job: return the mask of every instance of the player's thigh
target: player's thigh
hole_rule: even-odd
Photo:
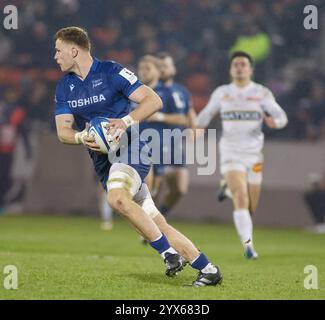
[[[248,197],[247,178],[247,173],[243,171],[235,170],[231,170],[224,173],[224,177],[228,186],[230,190],[234,196],[239,195]]]
[[[148,187],[150,192],[152,193],[154,188],[154,177],[155,179],[154,174],[153,167],[152,165],[147,176],[145,179],[145,183],[146,183]]]
[[[256,154],[258,155],[253,155],[250,160],[251,161],[247,175],[248,187],[250,202],[250,210],[252,214],[256,211],[260,196],[263,177],[263,155],[261,154]]]
[[[249,208],[251,213],[253,214],[256,210],[259,202],[261,191],[261,184],[253,184],[249,183],[248,186],[248,190],[250,202]]]
[[[165,176],[166,172],[166,166],[165,166],[161,164],[154,164],[153,167],[153,187],[151,191],[153,196],[155,197],[160,191],[162,185],[163,177]]]
[[[175,166],[171,168],[171,169],[166,175],[166,177],[168,185],[170,191],[182,194],[186,194],[188,190],[189,180],[189,175],[187,167]]]
[[[132,199],[140,189],[142,183],[141,178],[137,171],[132,167],[128,165],[121,163],[115,163],[110,167],[109,175],[107,181],[107,192],[109,204],[114,208],[118,205],[125,199]]]
[[[177,169],[177,174],[176,172],[177,178],[177,186],[181,194],[183,194],[187,193],[189,184],[189,173],[187,168],[185,167],[181,167]]]
[[[132,200],[132,196],[130,192],[128,190],[121,188],[116,188],[108,191],[107,194],[108,204],[113,208],[111,209],[115,210],[120,213],[124,212],[126,208],[126,202],[130,200]]]
[[[247,191],[247,166],[244,160],[242,155],[237,152],[226,150],[220,149],[220,172],[224,177],[230,190],[232,193],[240,191]]]
[[[152,190],[150,190],[152,196],[156,201],[156,199],[159,195],[161,190],[162,184],[163,176],[158,176],[154,175],[153,180],[153,186]]]

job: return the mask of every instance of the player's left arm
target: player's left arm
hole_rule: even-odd
[[[168,114],[160,112],[157,112],[155,113],[147,119],[148,121],[155,122],[160,122],[172,125],[183,126],[188,127],[190,122],[189,121],[188,116],[186,115],[176,113],[172,113]]]
[[[197,117],[196,110],[195,112],[193,105],[192,107],[192,103],[189,110],[189,111],[187,115],[189,122],[189,127],[194,130],[197,129],[197,121],[198,123]]]
[[[166,114],[168,113],[157,112],[155,113],[147,119],[148,121],[165,123],[171,125],[182,126],[194,129],[196,128],[196,114],[193,108],[191,107],[190,107],[188,112],[184,114],[178,113],[172,113]]]
[[[271,91],[265,88],[265,92],[263,94],[263,98],[261,103],[265,114],[264,119],[267,126],[273,129],[279,129],[283,128],[287,125],[288,121],[288,120],[287,116],[285,112],[276,101]]]
[[[132,112],[120,119],[110,119],[107,129],[112,136],[119,136],[129,127],[134,124],[144,120],[157,111],[162,108],[162,102],[159,96],[149,87],[141,83],[133,72],[117,64],[115,68],[115,72],[114,78],[116,91],[122,94],[132,101],[139,105]]]
[[[163,104],[161,98],[149,87],[145,85],[142,85],[132,93],[129,97],[130,100],[138,104],[138,107],[133,110],[129,115],[136,122],[141,122],[149,117],[162,108]]]
[[[188,92],[186,92],[184,104],[184,107],[174,109],[178,112],[165,113],[159,112],[157,112],[147,119],[148,121],[161,122],[170,125],[172,125],[195,128],[196,119],[196,115],[194,110],[192,107],[190,96]]]
[[[107,126],[107,129],[111,135],[120,136],[127,128],[136,123],[143,121],[161,108],[162,108],[162,102],[160,98],[152,89],[145,85],[141,85],[140,87],[133,91],[129,97],[130,100],[138,104],[137,108],[136,108],[126,116],[120,119],[111,119]]]

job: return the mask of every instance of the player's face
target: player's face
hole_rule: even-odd
[[[248,58],[244,57],[237,57],[232,60],[232,61],[230,69],[230,74],[233,80],[240,80],[238,81],[248,80],[252,77],[253,73],[253,67],[252,67]]]
[[[142,62],[141,61],[138,67],[138,74],[140,81],[146,85],[147,85],[152,82],[155,81],[159,80],[160,74],[159,70],[158,69],[153,63],[145,61]]]
[[[160,68],[161,76],[160,76],[162,81],[167,81],[174,78],[176,74],[176,68],[173,60],[171,57],[167,57],[163,59],[161,59],[161,66]]]
[[[56,41],[55,48],[56,52],[54,58],[60,67],[63,72],[69,71],[73,68],[74,64],[75,49],[72,44],[67,43],[59,39]]]

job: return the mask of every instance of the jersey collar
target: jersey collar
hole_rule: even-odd
[[[250,89],[254,84],[254,82],[253,81],[249,81],[251,82],[247,85],[243,87],[240,87],[233,83],[231,83],[232,87],[236,89],[237,90],[242,91],[246,91]]]
[[[100,61],[97,58],[93,57],[92,56],[93,60],[93,61],[89,71],[85,79],[83,80],[80,79],[77,75],[73,73],[74,77],[79,81],[82,83],[84,83],[88,80],[92,73],[92,72],[96,71],[96,70],[98,66]]]
[[[92,71],[96,71],[97,67],[98,67],[99,61],[97,58],[93,57],[93,62],[91,68],[90,69],[91,73]]]

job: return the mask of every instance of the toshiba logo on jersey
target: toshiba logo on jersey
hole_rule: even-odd
[[[105,95],[101,94],[98,96],[94,96],[87,98],[75,100],[69,101],[67,101],[70,107],[74,108],[78,107],[81,107],[93,104],[98,103],[102,101],[106,101]]]

